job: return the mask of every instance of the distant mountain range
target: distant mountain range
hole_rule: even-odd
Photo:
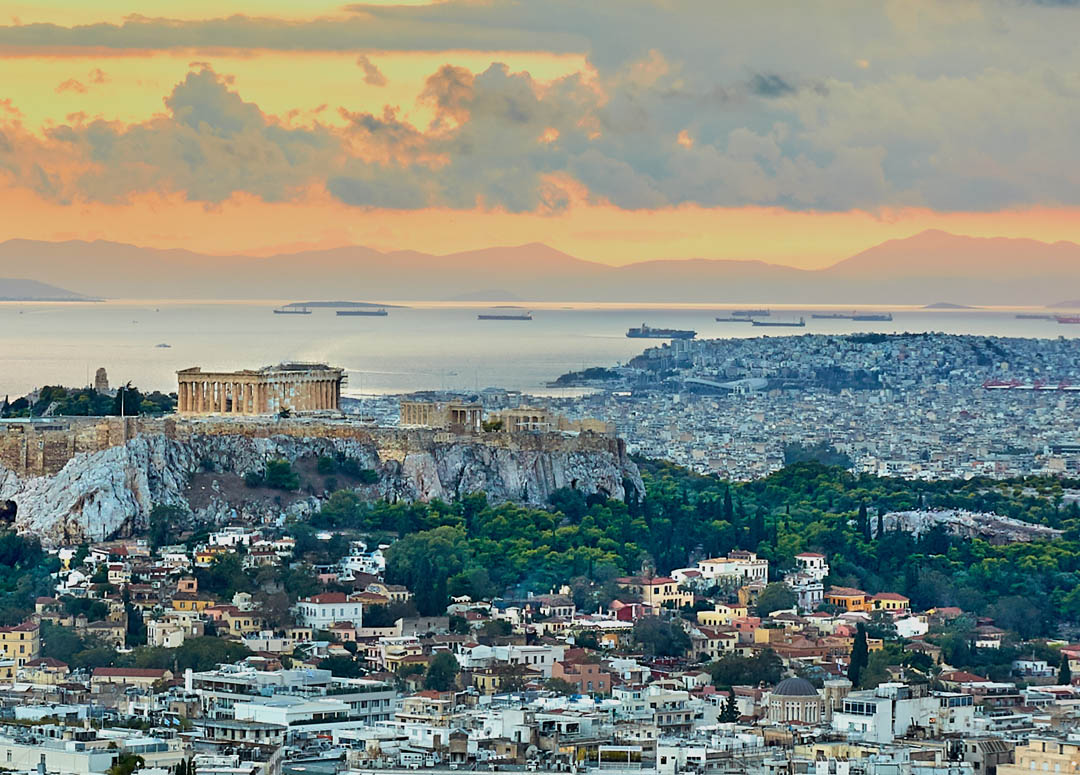
[[[92,301],[88,297],[56,286],[33,280],[18,278],[6,278],[0,277],[0,301]]]
[[[0,244],[0,274],[32,271],[39,282],[69,284],[89,294],[111,298],[230,298],[411,300],[675,302],[744,303],[928,304],[944,298],[957,305],[1050,304],[1062,298],[1066,289],[1080,287],[1080,244],[1019,239],[966,237],[931,230],[904,239],[890,240],[821,270],[806,270],[756,261],[699,258],[648,261],[617,267],[579,259],[542,244],[489,248],[437,256],[414,251],[383,252],[360,246],[276,255],[263,258],[234,255],[213,256],[182,250],[161,250],[109,242],[45,242],[14,239]]]

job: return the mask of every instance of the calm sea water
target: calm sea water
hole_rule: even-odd
[[[314,310],[311,315],[273,315],[274,302],[235,302],[118,300],[99,303],[0,303],[0,395],[16,396],[45,384],[86,385],[97,367],[105,366],[113,386],[130,380],[143,389],[175,390],[175,370],[197,365],[207,369],[234,370],[293,360],[328,362],[348,369],[347,395],[404,392],[428,389],[473,389],[493,386],[551,394],[544,385],[566,371],[623,362],[661,341],[625,338],[627,327],[641,325],[695,329],[701,338],[796,335],[804,333],[935,331],[954,333],[1032,337],[1080,337],[1080,325],[1062,325],[1053,320],[1016,320],[1017,309],[937,310],[892,308],[893,322],[810,319],[810,311],[851,311],[847,308],[771,306],[773,320],[806,317],[806,328],[753,328],[747,324],[716,322],[713,317],[740,306],[535,304],[532,321],[479,321],[477,315],[493,306],[401,302],[409,307],[389,310],[388,317],[337,317],[332,310]],[[859,311],[885,311],[867,307]]]

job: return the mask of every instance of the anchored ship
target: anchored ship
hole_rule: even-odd
[[[773,320],[767,321],[754,319],[751,324],[756,327],[805,327],[805,319],[801,317],[796,321],[787,321]]]
[[[743,310],[735,310],[731,312],[732,316],[737,317],[753,318],[754,317],[766,317],[770,316],[770,310],[766,309],[745,309]]]
[[[504,320],[527,321],[533,319],[531,312],[523,312],[519,313],[483,313],[478,315],[478,320]]]
[[[384,308],[349,308],[335,311],[337,316],[387,316],[389,312]]]
[[[273,309],[273,314],[300,315],[307,315],[311,314],[311,310],[306,307],[300,307],[286,306]]]
[[[626,334],[627,338],[647,338],[670,339],[693,339],[697,332],[692,330],[687,330],[663,328],[651,328],[644,323],[639,327],[634,327],[629,329]]]
[[[851,319],[855,321],[892,321],[893,317],[891,313],[861,313],[852,315]]]

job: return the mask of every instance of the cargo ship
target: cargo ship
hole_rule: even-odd
[[[483,313],[478,315],[478,320],[503,320],[526,321],[533,319],[531,312],[523,312],[519,313]]]
[[[662,328],[650,328],[644,323],[639,327],[634,327],[629,329],[625,335],[629,338],[646,338],[669,339],[693,339],[697,332],[692,330],[686,330]]]
[[[1035,313],[1017,313],[1014,319],[1041,320],[1049,320],[1054,319],[1052,315]]]
[[[311,310],[306,307],[298,306],[299,307],[286,306],[273,309],[273,314],[302,315],[307,315],[311,314]]]
[[[787,321],[773,320],[767,321],[754,319],[751,324],[756,327],[805,327],[805,319],[801,317],[796,321]]]
[[[1059,324],[1080,324],[1080,316],[1057,316],[1056,319]]]
[[[352,308],[350,309],[343,309],[335,311],[337,316],[387,316],[389,312],[384,308]]]
[[[747,317],[743,316],[739,317],[721,317],[717,316],[719,317],[715,317],[715,321],[720,322],[730,322],[747,323],[752,321],[752,318]]]
[[[737,317],[751,318],[756,317],[766,317],[770,316],[770,310],[766,309],[746,309],[744,310],[735,310],[731,312],[732,316]]]
[[[863,313],[861,314],[853,314],[850,318],[854,321],[883,321],[888,322],[893,320],[893,317],[891,313]]]
[[[854,319],[855,313],[848,313],[834,312],[832,313],[812,313],[810,318],[817,319]]]

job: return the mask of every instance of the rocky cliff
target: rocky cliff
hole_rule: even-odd
[[[321,486],[287,497],[262,497],[242,485],[241,478],[246,472],[263,470],[267,460],[282,458],[307,467],[319,456],[349,458],[378,475],[376,483],[357,487],[366,497],[411,500],[450,499],[482,489],[493,500],[543,505],[554,489],[573,486],[588,494],[600,492],[619,499],[643,490],[639,473],[619,440],[585,434],[573,437],[554,434],[451,436],[430,431],[401,431],[393,429],[362,429],[329,423],[261,426],[220,422],[142,428],[134,437],[103,449],[75,454],[54,475],[24,476],[0,466],[0,501],[11,500],[17,505],[17,529],[36,533],[48,544],[71,544],[144,529],[153,504],[174,504],[188,507],[200,521],[220,523],[237,515],[270,519],[284,513],[302,515],[320,508]]]

